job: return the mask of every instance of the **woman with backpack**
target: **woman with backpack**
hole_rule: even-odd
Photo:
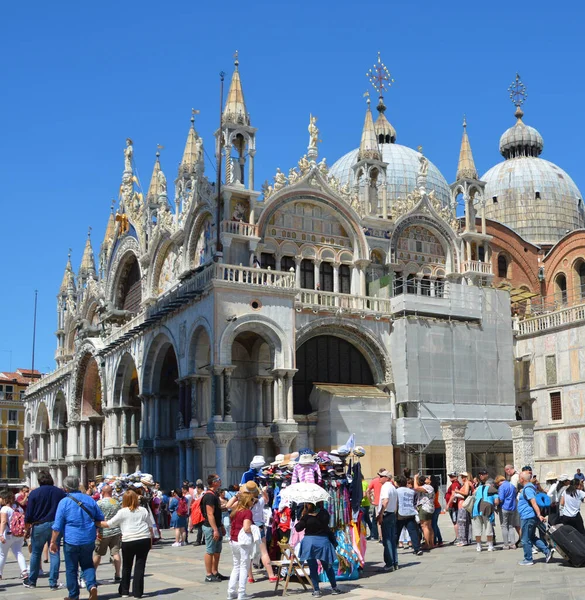
[[[24,511],[19,505],[15,503],[13,491],[8,490],[3,490],[0,493],[0,578],[2,580],[3,569],[10,549],[17,560],[21,573],[21,578],[25,579],[28,575],[26,569],[26,560],[22,552],[24,532]]]
[[[171,492],[171,499],[169,503],[169,511],[171,515],[171,521],[170,525],[175,529],[175,541],[172,545],[172,547],[180,547],[186,544],[185,543],[188,511],[188,505],[186,500],[183,496],[181,489],[176,489]]]

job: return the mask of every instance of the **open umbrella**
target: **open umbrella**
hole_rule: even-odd
[[[289,486],[283,489],[281,493],[281,498],[291,502],[302,503],[316,503],[330,500],[330,496],[326,490],[317,484],[300,482]]]

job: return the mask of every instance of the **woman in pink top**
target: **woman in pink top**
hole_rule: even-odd
[[[248,572],[251,562],[253,546],[241,545],[238,541],[238,537],[242,528],[245,533],[251,533],[252,519],[252,508],[257,499],[254,495],[247,493],[240,493],[236,505],[230,514],[231,525],[230,532],[230,546],[232,551],[233,563],[233,569],[229,580],[227,598],[235,598],[237,593],[237,598],[246,598],[246,587]]]

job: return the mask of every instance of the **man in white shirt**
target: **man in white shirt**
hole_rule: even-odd
[[[377,521],[381,525],[383,546],[384,546],[384,559],[385,565],[383,569],[384,572],[390,572],[398,569],[397,536],[397,518],[396,513],[397,509],[398,497],[396,489],[393,480],[393,476],[387,471],[383,471],[379,476],[387,478],[380,491],[380,500],[379,500]]]

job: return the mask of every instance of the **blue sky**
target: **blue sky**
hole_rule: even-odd
[[[584,192],[583,153],[585,86],[582,75],[584,3],[435,2],[281,2],[151,2],[49,3],[37,1],[4,4],[0,41],[2,84],[0,99],[0,164],[2,187],[2,233],[0,237],[4,291],[0,298],[0,369],[30,368],[34,289],[39,290],[36,366],[45,372],[54,366],[57,291],[61,281],[69,247],[73,248],[73,268],[78,269],[88,226],[92,226],[96,253],[102,240],[112,198],[117,197],[122,172],[125,137],[134,139],[135,161],[144,187],[148,185],[157,143],[165,146],[160,160],[168,179],[174,179],[187,134],[191,108],[201,110],[196,126],[211,156],[218,119],[219,70],[231,75],[234,50],[239,50],[245,97],[257,135],[257,187],[279,167],[287,171],[306,150],[309,112],[319,116],[320,152],[331,163],[359,144],[364,112],[363,94],[369,85],[365,75],[380,51],[396,82],[386,96],[387,116],[397,131],[397,142],[415,148],[420,145],[450,183],[454,178],[459,150],[462,114],[467,113],[469,133],[478,170],[483,173],[499,161],[498,140],[503,131],[515,122],[507,88],[519,70],[528,90],[524,122],[538,128],[545,140],[544,157],[565,169]],[[206,174],[213,178],[212,166],[208,161]]]

